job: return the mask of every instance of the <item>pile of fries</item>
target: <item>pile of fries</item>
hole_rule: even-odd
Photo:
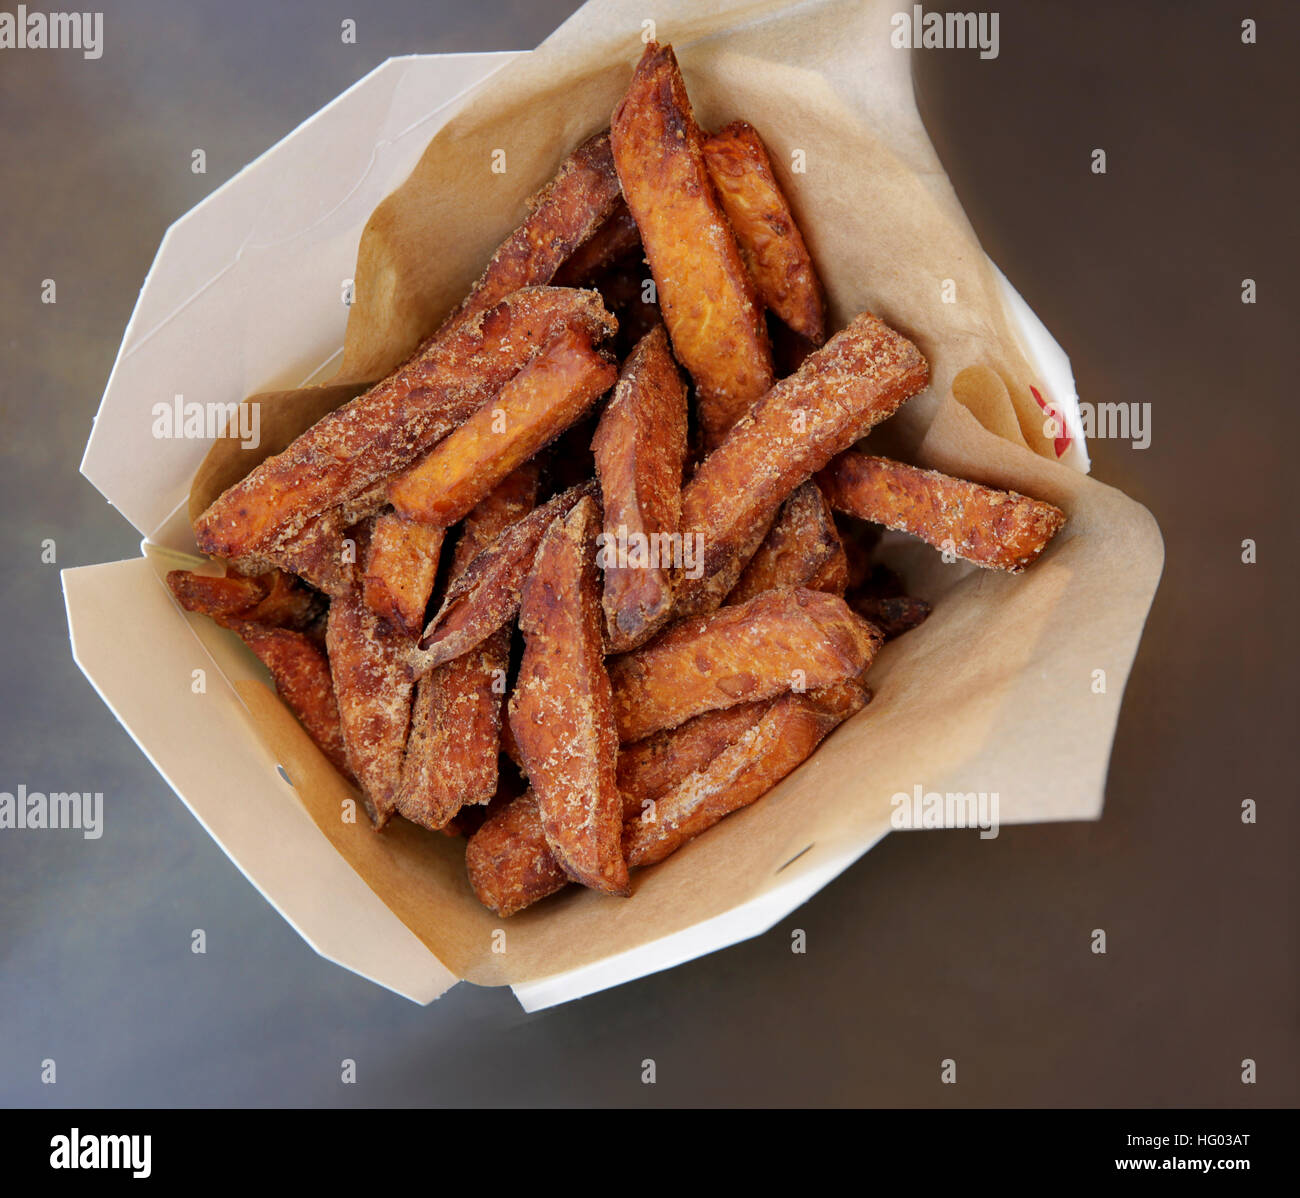
[[[236,632],[269,669],[278,692],[328,759],[359,789],[376,830],[395,817],[466,839],[468,878],[481,901],[504,917],[573,882],[613,895],[629,894],[629,869],[652,864],[773,787],[871,697],[863,678],[882,643],[920,624],[930,609],[872,556],[881,527],[905,531],[981,566],[1016,572],[1033,562],[1065,520],[1053,505],[859,452],[852,446],[929,383],[928,364],[914,345],[867,312],[827,340],[825,294],[761,139],[743,120],[709,136],[696,124],[672,48],[649,44],[607,130],[578,147],[539,194],[464,301],[398,370],[323,419],[224,493],[194,523],[199,548],[226,563],[224,578],[175,570],[168,579],[178,602]]]

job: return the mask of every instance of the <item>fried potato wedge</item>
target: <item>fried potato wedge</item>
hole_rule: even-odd
[[[370,817],[376,828],[383,828],[394,813],[402,762],[411,716],[413,678],[410,663],[411,639],[371,613],[358,591],[331,601],[326,630],[326,644],[349,766],[362,790]]]
[[[330,666],[325,654],[313,639],[304,633],[287,628],[273,627],[241,620],[232,620],[226,625],[243,640],[270,672],[278,695],[287,705],[321,751],[334,766],[350,780],[354,780],[345,749],[339,711],[332,680]]]
[[[464,807],[488,802],[499,787],[498,763],[510,646],[510,630],[501,627],[469,651],[424,674],[418,681],[397,803],[398,811],[408,820],[435,830],[444,830]],[[452,579],[460,576],[480,551],[534,506],[537,481],[537,468],[530,464],[515,472],[473,510],[466,521],[452,561]]]
[[[202,552],[230,559],[261,558],[300,531],[317,514],[356,497],[390,475],[409,466],[492,396],[532,358],[538,349],[564,329],[580,330],[595,342],[614,333],[616,325],[595,292],[539,287],[520,290],[462,323],[448,335],[434,340],[386,379],[316,423],[279,454],[265,460],[244,479],[223,493],[196,521],[195,534]]]
[[[237,619],[254,624],[300,630],[311,625],[323,611],[323,598],[294,578],[278,569],[252,577],[229,571],[224,577],[202,575],[186,570],[172,570],[165,579],[174,596],[184,609],[193,613],[207,615],[223,625]]]
[[[754,802],[807,759],[830,732],[866,704],[866,693],[856,679],[847,679],[837,685],[805,694],[787,694],[779,697],[745,733],[699,769],[650,802],[645,810],[625,825],[623,845],[629,866],[641,867],[657,863],[731,813]]]
[[[923,623],[931,612],[931,605],[920,599],[909,595],[888,596],[861,595],[848,595],[848,601],[853,610],[881,631],[886,641],[892,640]]]
[[[825,304],[822,286],[789,204],[778,183],[766,147],[754,127],[742,120],[732,122],[703,142],[705,161],[719,200],[734,233],[742,257],[755,284],[759,299],[794,331],[818,346],[825,341]]]
[[[530,790],[492,816],[470,837],[466,850],[466,864],[470,884],[480,902],[504,918],[512,915],[539,900],[566,887],[571,881],[551,851],[544,831],[538,797]]]
[[[621,194],[611,214],[589,239],[577,248],[557,272],[554,279],[555,285],[581,287],[592,286],[602,273],[617,262],[630,257],[641,248],[640,233]]]
[[[620,759],[620,775],[629,779],[624,794],[623,844],[641,866],[655,863],[732,812],[755,801],[807,759],[825,736],[868,702],[868,692],[857,680],[848,680],[830,688],[805,694],[791,694],[725,711],[712,712],[655,738],[656,752],[626,749]],[[496,812],[469,839],[466,858],[471,886],[481,902],[505,918],[564,888],[570,881],[551,853],[542,826],[536,795],[530,791]],[[624,769],[623,759],[640,751],[640,760]]]
[[[591,340],[575,330],[563,330],[503,387],[497,396],[447,436],[423,460],[389,482],[388,498],[400,516],[446,527],[459,520],[510,473],[574,423],[616,382],[617,369],[592,347]]]
[[[468,651],[513,618],[519,609],[520,597],[542,537],[557,516],[565,515],[585,496],[594,495],[597,484],[590,482],[570,488],[504,529],[449,586],[438,613],[426,628],[415,663],[420,674]]]
[[[620,187],[614,167],[608,131],[589,138],[563,161],[556,175],[528,200],[529,216],[495,252],[484,271],[460,306],[451,314],[437,335],[442,336],[517,290],[550,283],[567,260],[601,234],[621,203]]]
[[[772,357],[763,313],[728,222],[714,194],[702,148],[703,134],[696,123],[672,47],[648,43],[627,91],[612,117],[611,136],[614,158],[625,199],[637,225],[656,284],[658,301],[678,359],[695,380],[700,420],[711,442],[721,437],[773,383]]]
[[[800,586],[842,594],[847,584],[847,562],[830,507],[815,482],[811,480],[800,485],[782,506],[767,535],[727,598],[729,604],[741,603],[767,590]]]
[[[700,465],[682,495],[682,530],[704,536],[704,571],[699,579],[682,578],[677,590],[676,612],[680,617],[713,610],[733,587],[764,537],[779,507],[797,486],[925,387],[929,380],[928,365],[916,346],[869,313],[863,313],[806,360],[796,373],[772,387]]]
[[[609,668],[618,733],[623,743],[633,742],[711,710],[764,699],[788,690],[810,691],[858,676],[871,662],[881,642],[879,634],[838,596],[799,588],[762,592],[746,602],[672,625],[654,641],[631,654],[612,659]]]
[[[422,631],[427,607],[433,591],[445,532],[443,528],[406,519],[394,512],[386,512],[375,518],[370,534],[361,573],[363,597],[370,610],[413,638]]]
[[[509,703],[509,719],[534,794],[547,844],[568,877],[611,895],[628,893],[628,877],[620,846],[623,802],[616,781],[617,741],[610,685],[604,663],[599,579],[595,563],[595,541],[602,521],[598,503],[588,494],[566,516],[556,518],[542,538],[520,602],[519,624],[526,641],[518,679]]]
[[[672,603],[671,559],[664,563],[658,549],[665,535],[678,533],[682,475],[686,450],[687,426],[686,390],[670,351],[665,329],[658,325],[641,340],[624,365],[592,442],[604,513],[602,552],[604,617],[610,652],[625,652],[644,642],[670,617]],[[632,549],[620,562],[619,547]]]
[[[831,504],[841,511],[912,535],[982,567],[1018,573],[1034,562],[1067,520],[1064,512],[1050,503],[852,450],[839,456],[818,478]]]

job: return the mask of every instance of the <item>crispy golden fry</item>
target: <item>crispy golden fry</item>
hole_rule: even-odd
[[[697,771],[652,801],[654,805],[625,825],[623,845],[629,865],[640,867],[657,863],[727,815],[754,802],[809,757],[826,735],[865,705],[866,697],[857,679],[847,679],[837,685],[806,694],[783,694],[744,735]]]
[[[848,596],[849,605],[861,616],[880,630],[887,642],[922,624],[932,610],[930,605],[923,600],[908,595],[880,596],[862,594]]]
[[[708,171],[761,301],[792,329],[817,346],[825,341],[825,309],[822,287],[792,211],[776,179],[766,147],[752,125],[736,120],[705,140],[703,146]]]
[[[710,611],[731,590],[768,529],[778,508],[796,487],[923,388],[929,380],[928,364],[914,345],[867,312],[862,314],[806,360],[797,372],[771,389],[702,464],[682,493],[682,526],[684,533],[700,532],[704,537],[704,571],[701,579],[682,578],[677,590],[676,611],[679,616]]]
[[[490,818],[470,837],[466,851],[466,864],[470,885],[481,902],[502,917],[507,917],[569,884],[570,879],[551,852],[543,827],[539,805],[535,793],[530,790]]]
[[[519,621],[526,642],[518,680],[509,704],[509,720],[536,799],[547,844],[567,875],[585,885],[612,894],[628,893],[628,875],[620,848],[622,801],[616,782],[617,741],[609,680],[604,666],[599,581],[593,554],[602,516],[594,498],[586,496],[565,516],[556,518],[542,539],[521,599]]]
[[[837,596],[800,588],[765,592],[743,603],[673,625],[646,647],[612,661],[609,668],[618,732],[623,743],[639,740],[661,729],[673,727],[702,712],[766,698],[788,690],[814,690],[857,676],[870,664],[881,641],[877,633]]]
[[[488,802],[499,787],[498,760],[510,642],[509,630],[502,627],[468,652],[426,673],[419,681],[396,806],[406,819],[432,829],[443,830],[465,806]],[[460,576],[472,560],[504,530],[527,513],[534,503],[538,471],[531,463],[513,474],[477,506],[467,519],[452,561],[452,579]]]
[[[364,562],[364,545],[357,545],[357,529],[370,529],[373,515],[384,505],[383,489],[380,485],[308,519],[302,528],[266,554],[265,559],[275,567],[296,575],[331,597],[342,596],[359,584],[359,563]]]
[[[237,619],[256,624],[300,630],[310,626],[319,616],[323,608],[322,598],[293,577],[277,570],[255,576],[247,576],[231,571],[223,577],[201,575],[187,570],[173,570],[167,574],[167,582],[179,604],[189,612],[206,615],[223,624]]]
[[[579,419],[616,382],[617,369],[592,347],[591,340],[576,331],[564,330],[503,387],[499,394],[440,442],[426,458],[388,483],[388,497],[398,515],[446,527],[462,518],[505,477]]]
[[[831,510],[816,484],[811,480],[802,484],[784,503],[767,535],[726,600],[730,604],[741,603],[767,590],[799,586],[841,594],[847,584],[847,564]]]
[[[612,212],[598,230],[572,254],[556,273],[554,280],[556,285],[581,287],[592,286],[604,270],[640,249],[640,233],[621,195]]]
[[[420,674],[466,652],[511,620],[519,608],[520,596],[542,536],[556,516],[565,515],[585,496],[595,494],[595,483],[587,483],[571,488],[507,527],[486,549],[482,550],[448,589],[440,608],[419,643],[420,653],[415,663]]]
[[[402,757],[410,724],[413,682],[410,663],[411,639],[374,616],[356,591],[331,601],[327,626],[326,643],[349,765],[361,788],[373,824],[381,829],[395,812]]]
[[[347,758],[329,663],[325,655],[309,635],[288,628],[272,627],[241,620],[232,620],[226,625],[237,633],[271,673],[276,691],[330,762],[351,781],[353,777]]]
[[[651,565],[650,540],[662,546],[664,536],[678,533],[682,473],[686,452],[687,418],[685,388],[670,351],[665,330],[658,325],[643,338],[625,363],[592,442],[604,510],[603,569],[603,605],[610,652],[625,652],[646,641],[670,616],[672,599],[671,562],[655,552],[660,564]],[[622,565],[619,561],[619,545],[633,550]],[[644,538],[646,555],[637,554]]]
[[[693,115],[672,47],[649,43],[627,91],[613,115],[611,133],[614,158],[628,207],[635,218],[657,287],[658,299],[677,357],[695,379],[701,424],[714,442],[773,384],[772,358],[762,311],[732,232],[714,194],[702,150],[703,136]]]
[[[408,520],[393,512],[386,512],[375,518],[368,542],[361,575],[364,600],[370,610],[413,638],[423,630],[426,609],[433,590],[445,532],[443,528]]]
[[[659,753],[644,752],[639,762],[627,768],[628,788],[624,790],[624,845],[644,866],[658,861],[730,813],[756,800],[806,759],[832,729],[863,707],[870,694],[856,679],[817,692],[787,695],[725,711],[712,712],[655,738]],[[530,791],[493,814],[469,840],[466,857],[471,885],[480,901],[504,918],[565,887],[569,880],[547,846],[535,795]],[[620,779],[624,776],[623,759],[641,749],[634,745],[620,757]]]
[[[549,284],[566,260],[601,233],[621,202],[619,183],[614,168],[608,131],[590,138],[564,160],[554,178],[528,200],[529,216],[497,250],[478,281],[436,335],[440,336],[521,288]]]
[[[624,796],[624,818],[628,820],[640,815],[648,801],[656,799],[690,775],[700,770],[734,743],[755,724],[780,696],[706,712],[676,727],[660,731],[642,740],[622,746],[618,760],[618,785]]]
[[[830,502],[838,510],[917,536],[930,544],[983,567],[1018,573],[1035,561],[1066,520],[1065,514],[1051,503],[854,451],[840,455],[818,478]]]
[[[491,397],[551,339],[565,329],[580,330],[596,341],[615,332],[614,322],[594,292],[540,287],[520,290],[429,343],[394,374],[323,419],[220,496],[196,522],[196,537],[203,552],[231,559],[267,559],[270,553],[303,529],[311,518],[370,489],[376,482],[411,464]]]

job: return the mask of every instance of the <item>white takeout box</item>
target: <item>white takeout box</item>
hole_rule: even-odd
[[[234,683],[266,675],[256,661],[207,621],[189,619],[172,600],[162,577],[197,552],[185,509],[191,483],[212,442],[154,437],[150,412],[159,401],[215,402],[323,381],[338,363],[348,314],[344,298],[363,228],[378,203],[403,181],[433,136],[514,53],[402,56],[385,62],[268,151],[169,228],[139,295],[101,404],[80,469],[142,535],[142,557],[62,572],[74,659],[148,758],[236,865],[318,953],[416,1002],[428,1003],[458,981],[372,891],[314,825],[269,751],[255,735]],[[789,881],[717,918],[577,970],[512,987],[525,1009],[535,1010],[643,976],[762,933],[801,904],[872,846],[789,873]],[[1069,360],[1004,278],[1007,309],[1074,435],[1065,462],[1086,472],[1088,465]],[[206,693],[195,696],[195,670],[205,671]]]

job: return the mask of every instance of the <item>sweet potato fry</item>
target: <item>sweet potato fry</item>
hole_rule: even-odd
[[[762,312],[732,232],[714,194],[702,150],[703,136],[695,120],[672,47],[648,43],[627,91],[612,117],[611,138],[615,163],[627,204],[638,226],[657,289],[659,303],[677,356],[695,380],[701,422],[710,440],[717,440],[773,382],[771,351]]]
[[[623,743],[634,742],[706,711],[763,699],[788,690],[814,690],[857,676],[869,665],[881,641],[877,633],[837,596],[800,588],[765,592],[743,603],[673,625],[647,646],[611,661],[609,668],[618,732]]]
[[[467,652],[507,623],[518,611],[520,596],[542,536],[556,516],[565,515],[585,496],[595,494],[594,482],[572,487],[509,526],[486,548],[480,552],[448,589],[440,608],[419,643],[420,652],[416,660],[417,673],[422,673]]]
[[[570,879],[551,851],[543,827],[539,804],[535,793],[530,790],[490,818],[470,837],[466,851],[466,864],[470,885],[481,902],[502,917],[507,917],[568,885]]]
[[[613,210],[600,227],[588,240],[578,247],[556,273],[554,281],[557,286],[591,287],[603,271],[640,249],[640,233],[621,195]]]
[[[518,680],[509,704],[509,718],[538,807],[547,844],[567,875],[585,885],[611,894],[627,894],[628,878],[620,847],[623,802],[616,784],[617,740],[609,680],[604,666],[599,579],[593,555],[602,515],[594,498],[586,496],[565,516],[556,518],[542,539],[521,599],[519,621],[526,642]]]
[[[1065,522],[1065,514],[1050,503],[851,450],[841,455],[818,477],[833,507],[848,513],[918,537],[936,547],[984,567],[1018,573],[1034,562]]]
[[[595,341],[613,333],[616,325],[594,292],[542,287],[521,289],[433,341],[389,377],[323,419],[220,496],[195,522],[196,539],[203,552],[230,559],[266,559],[269,552],[302,530],[313,516],[362,494],[380,480],[411,464],[494,394],[549,341],[564,329],[580,330]]]
[[[755,283],[759,299],[788,326],[817,346],[825,341],[825,317],[823,291],[805,243],[789,205],[777,181],[766,147],[753,127],[744,121],[734,121],[703,141],[705,160],[720,202],[735,235],[743,259]]]
[[[383,828],[394,812],[404,748],[410,723],[413,681],[410,663],[411,639],[374,616],[357,591],[331,601],[327,626],[326,644],[349,765],[362,790],[370,816],[376,828]]]
[[[436,335],[441,336],[521,288],[549,284],[569,257],[605,230],[606,224],[621,202],[619,183],[614,169],[608,131],[589,138],[563,161],[556,175],[528,201],[529,216],[495,252],[484,271],[461,305],[454,311]]]
[[[323,597],[279,569],[251,577],[231,570],[224,577],[201,575],[187,570],[175,570],[168,573],[167,582],[176,599],[188,611],[209,616],[224,626],[236,619],[267,626],[302,630],[317,620],[324,608]]]
[[[510,643],[509,629],[500,628],[468,652],[424,674],[418,682],[397,804],[399,812],[407,819],[432,829],[443,830],[464,807],[489,801],[498,788],[498,760]],[[536,468],[530,464],[515,472],[475,508],[466,521],[451,564],[453,579],[461,575],[477,554],[532,507],[536,490]]]
[[[665,330],[659,325],[645,336],[627,360],[592,441],[603,504],[603,607],[610,652],[625,652],[644,642],[669,618],[672,603],[671,560],[663,562],[660,553],[648,554],[651,546],[678,532],[682,473],[686,449],[687,421],[685,388],[670,351]],[[624,544],[633,550],[621,564],[616,549]],[[638,554],[643,539],[647,554]]]
[[[857,679],[847,679],[836,685],[807,694],[783,694],[742,736],[697,771],[655,799],[651,807],[625,825],[623,845],[629,865],[640,867],[657,863],[731,813],[754,802],[811,755],[815,748],[834,728],[862,708],[867,698]]]
[[[931,606],[923,600],[908,595],[888,596],[860,595],[848,595],[848,601],[853,610],[881,631],[886,641],[892,640],[923,623],[931,611]]]
[[[681,497],[683,532],[704,535],[704,569],[701,579],[682,579],[677,591],[676,612],[680,616],[713,610],[733,587],[767,531],[778,508],[796,487],[923,388],[929,380],[928,364],[914,345],[869,313],[863,313],[819,350],[809,356],[797,372],[772,388],[699,467]]]
[[[406,519],[394,512],[385,512],[374,520],[361,572],[363,596],[370,610],[411,637],[418,636],[424,627],[426,609],[434,587],[445,529]]]
[[[506,476],[580,418],[614,383],[618,372],[608,360],[593,349],[590,339],[572,330],[564,330],[503,387],[499,394],[440,442],[426,458],[389,482],[388,497],[398,515],[445,527],[461,519]]]
[[[767,535],[727,599],[728,604],[741,603],[765,591],[796,586],[842,593],[847,582],[847,564],[831,510],[816,484],[810,480],[804,483],[785,501]]]
[[[860,709],[870,695],[857,680],[848,680],[833,687],[805,694],[791,694],[725,711],[711,712],[657,737],[658,756],[647,752],[624,772],[623,760],[640,747],[626,748],[620,758],[620,778],[625,778],[623,844],[644,865],[655,863],[732,812],[756,800],[806,759],[832,729]],[[480,901],[504,918],[565,887],[569,880],[548,848],[535,795],[530,791],[491,816],[469,840],[466,857],[471,885]]]

